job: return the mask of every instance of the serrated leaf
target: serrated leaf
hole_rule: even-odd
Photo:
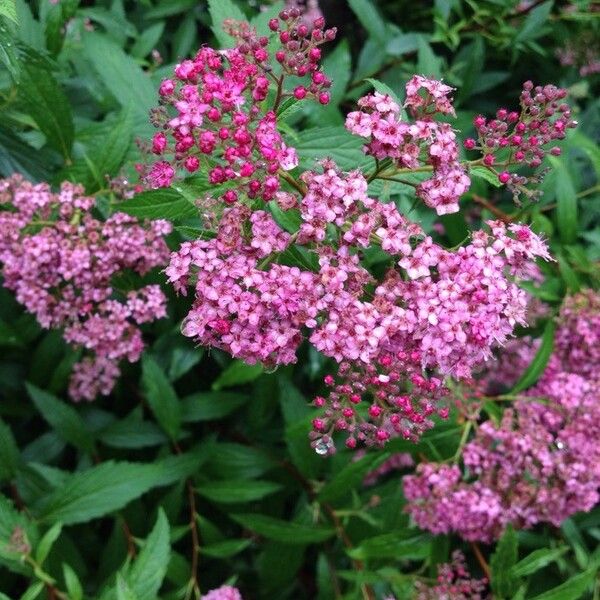
[[[232,479],[252,479],[260,476],[271,469],[276,465],[267,453],[259,449],[232,443],[218,443],[215,447],[209,466],[214,473],[223,478]]]
[[[328,126],[306,129],[300,132],[294,145],[300,159],[300,168],[305,169],[314,169],[315,161],[327,157],[332,158],[342,170],[348,170],[364,168],[373,165],[373,159],[365,155],[362,149],[364,142],[359,136],[353,135],[342,126]]]
[[[197,486],[197,493],[217,503],[229,504],[249,502],[261,499],[280,490],[282,486],[273,482],[257,480],[224,480],[220,481],[208,481]]]
[[[93,435],[89,430],[85,423],[76,410],[71,406],[47,392],[38,388],[32,384],[26,383],[27,390],[34,404],[43,417],[63,440],[89,453],[94,453],[94,442]]]
[[[11,20],[18,25],[18,21],[16,9],[16,5],[15,0],[0,0],[0,15],[7,18]]]
[[[221,48],[228,48],[234,46],[234,39],[226,33],[223,28],[224,20],[231,19],[238,21],[246,21],[246,17],[239,7],[231,0],[208,0],[209,13],[211,17],[212,27],[213,32],[218,41]]]
[[[83,49],[86,57],[92,64],[108,91],[123,108],[131,107],[137,128],[137,133],[142,134],[151,130],[148,118],[148,111],[156,104],[158,99],[157,92],[149,76],[145,74],[133,58],[127,55],[122,48],[106,36],[93,32],[87,32],[83,37]]]
[[[494,593],[501,598],[510,598],[516,591],[519,586],[520,582],[511,569],[516,564],[518,557],[518,539],[513,527],[509,524],[498,543],[495,551],[492,555],[490,560],[491,578],[491,586]]]
[[[43,590],[44,590],[45,584],[41,582],[35,582],[20,596],[20,600],[36,600],[40,595]]]
[[[169,537],[169,524],[163,509],[159,507],[157,520],[142,549],[125,576],[127,584],[136,596],[143,599],[156,597],[164,579],[169,561],[170,550]]]
[[[171,188],[162,188],[160,189],[145,191],[124,202],[119,205],[119,210],[126,213],[139,218],[152,219],[166,219],[173,222],[180,221],[198,216],[198,209],[179,192]]]
[[[36,515],[45,522],[55,522],[62,521],[64,525],[86,522],[104,516],[122,508],[134,499],[139,497],[155,486],[161,484],[160,479],[164,472],[161,465],[108,461],[81,472],[77,472],[69,476],[60,487],[40,499],[35,511]]]
[[[20,549],[12,546],[10,542],[13,535],[20,530],[22,539],[29,547],[33,547],[37,544],[38,538],[37,528],[26,515],[16,510],[12,502],[5,497],[4,495],[0,494],[0,564],[14,572],[24,574],[30,574],[30,568],[26,565],[22,564],[21,558],[23,553]]]
[[[180,402],[174,389],[166,376],[162,370],[151,356],[145,355],[142,360],[142,383],[149,406],[157,421],[173,441],[179,436],[181,424],[181,407]]]
[[[0,418],[0,482],[8,481],[14,477],[20,460],[20,454],[10,427]]]
[[[49,145],[63,155],[66,159],[70,157],[74,134],[73,118],[69,101],[56,80],[50,71],[30,66],[26,66],[21,69],[21,79],[19,88],[20,100],[26,112],[30,115],[46,138]]]
[[[228,415],[248,401],[248,397],[237,393],[217,392],[198,392],[181,400],[182,418],[183,422],[197,422],[215,420],[220,419]]]
[[[376,536],[363,540],[360,545],[355,548],[348,550],[348,554],[353,558],[360,560],[375,558],[379,558],[404,557],[417,559],[424,558],[430,553],[430,548],[431,538],[426,535],[422,535],[414,536],[414,533],[408,530],[400,531]]]
[[[597,574],[597,570],[594,568],[574,576],[570,578],[560,585],[548,591],[531,598],[530,600],[577,600],[583,595],[593,582]]]
[[[329,503],[337,500],[355,488],[361,483],[368,471],[375,469],[391,456],[387,453],[374,453],[368,454],[359,460],[350,462],[327,482],[320,491],[318,496],[319,502]]]
[[[303,545],[322,542],[331,537],[336,533],[333,529],[315,525],[311,526],[278,519],[266,515],[254,514],[234,514],[229,516],[244,527],[253,531],[269,539],[292,545]]]
[[[241,385],[255,380],[262,374],[264,370],[261,364],[250,365],[239,360],[235,360],[226,368],[212,384],[212,389],[216,391],[226,387],[231,387],[237,385]]]
[[[95,138],[92,145],[88,149],[86,158],[78,161],[79,168],[84,173],[76,180],[84,184],[89,194],[105,187],[107,176],[112,177],[118,174],[119,170],[123,164],[133,140],[133,127],[132,110],[128,107],[122,110],[115,121],[110,123],[107,137]],[[78,168],[76,163],[73,168]]]
[[[510,394],[516,394],[534,385],[543,373],[553,350],[554,344],[554,337],[556,326],[553,320],[549,320],[545,327],[542,337],[541,344],[535,356],[522,375],[512,389]]]
[[[542,569],[564,555],[570,549],[566,546],[555,548],[541,548],[534,551],[518,562],[512,568],[512,572],[515,577],[522,577],[530,575]]]
[[[497,175],[493,172],[487,168],[482,166],[476,166],[469,169],[469,174],[478,178],[483,179],[495,187],[500,187],[501,185]]]
[[[142,448],[165,444],[169,440],[163,432],[155,423],[148,421],[143,421],[132,415],[116,421],[104,429],[99,433],[98,438],[104,444],[117,448]]]

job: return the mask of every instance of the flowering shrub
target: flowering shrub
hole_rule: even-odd
[[[597,598],[600,588],[596,547],[600,501],[600,352],[597,109],[596,10],[588,0],[558,3],[505,0],[422,4],[367,0],[245,3],[235,0],[100,2],[0,2],[0,218],[0,597],[21,598],[340,599]]]

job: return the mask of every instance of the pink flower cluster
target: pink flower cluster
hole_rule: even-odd
[[[202,595],[202,600],[243,600],[241,594],[237,588],[228,585],[224,585],[220,587],[212,590],[208,592],[204,595]]]
[[[600,499],[600,378],[598,374],[598,346],[600,306],[598,293],[587,291],[567,300],[559,318],[560,325],[556,337],[556,350],[539,382],[505,412],[499,425],[489,420],[480,425],[474,439],[464,447],[463,459],[467,475],[456,465],[421,464],[415,475],[404,478],[404,492],[409,503],[407,509],[418,525],[435,533],[455,532],[465,539],[489,542],[499,537],[508,522],[519,528],[528,528],[542,521],[558,526],[574,512],[590,510]],[[579,350],[573,357],[571,352],[576,346]],[[532,345],[525,345],[528,354]]]
[[[344,430],[349,448],[360,443],[382,445],[395,434],[414,439],[433,425],[432,414],[448,415],[441,401],[447,392],[439,377],[424,377],[423,368],[461,378],[470,376],[472,368],[488,358],[494,345],[503,343],[517,323],[524,324],[526,296],[511,279],[520,276],[535,257],[549,258],[544,243],[525,226],[489,222],[491,232],[477,231],[471,243],[455,252],[448,251],[423,234],[419,226],[407,220],[393,204],[384,204],[367,196],[367,182],[359,172],[341,173],[331,161],[324,161],[324,173],[306,172],[302,177],[308,191],[300,201],[301,224],[294,243],[314,245],[319,265],[318,273],[272,262],[294,240],[264,211],[254,211],[241,205],[224,210],[215,240],[187,242],[173,256],[165,273],[178,291],[184,293],[193,279],[196,290],[194,305],[184,322],[183,333],[203,344],[220,348],[250,363],[260,361],[272,366],[295,362],[298,345],[306,338],[325,355],[340,363],[338,381],[329,377],[330,397],[314,400],[324,415],[314,420],[313,445],[320,453],[333,452],[332,434]],[[361,263],[358,249],[378,244],[396,261],[378,285]],[[327,226],[336,226],[341,234],[336,250],[327,238]],[[356,406],[370,397],[368,411]]]
[[[365,152],[380,161],[391,159],[396,167],[409,171],[418,170],[428,164],[434,172],[431,177],[421,182],[416,188],[416,195],[440,215],[459,211],[458,200],[470,187],[470,179],[466,171],[459,161],[459,151],[455,133],[448,123],[434,121],[436,115],[455,115],[449,96],[453,88],[438,81],[415,75],[406,85],[406,100],[404,105],[416,119],[412,122],[402,120],[400,106],[389,96],[378,92],[361,98],[358,102],[360,110],[348,114],[345,127],[354,134],[371,139],[364,147]]]
[[[538,168],[547,152],[557,157],[562,152],[558,146],[547,147],[556,140],[564,139],[569,128],[574,128],[577,124],[571,117],[571,107],[564,101],[567,95],[567,90],[552,85],[536,86],[529,80],[524,84],[520,100],[520,111],[510,111],[504,108],[499,109],[494,119],[487,119],[482,115],[475,116],[474,123],[478,136],[478,141],[471,138],[465,139],[464,146],[469,150],[476,149],[483,153],[483,164],[490,168],[494,166],[505,169],[498,174],[499,181],[510,186],[514,193],[519,193],[529,178],[507,171],[511,165],[525,164],[533,168]]]
[[[69,391],[74,400],[92,399],[99,394],[109,394],[120,372],[118,364],[123,358],[135,363],[144,349],[139,325],[166,316],[166,300],[158,285],[150,285],[127,292],[117,291],[113,286],[114,277],[127,269],[143,274],[168,261],[168,249],[163,238],[172,228],[166,220],[141,224],[133,217],[117,212],[103,222],[93,217],[94,197],[85,197],[83,187],[65,182],[58,193],[53,193],[47,184],[32,184],[15,175],[0,182],[0,203],[9,205],[9,210],[0,211],[0,257],[4,286],[14,291],[17,299],[30,313],[34,314],[43,328],[63,328],[65,340],[84,351],[85,357],[74,366]]]
[[[209,181],[228,207],[211,197],[203,208],[207,223],[218,222],[215,239],[186,242],[172,256],[166,273],[177,292],[185,294],[189,285],[195,288],[193,304],[181,331],[201,344],[219,348],[249,363],[261,362],[271,367],[295,362],[297,349],[304,340],[339,364],[338,373],[326,376],[327,397],[318,396],[313,403],[322,410],[313,423],[312,445],[320,455],[335,451],[334,437],[338,431],[348,447],[383,444],[396,434],[415,440],[434,423],[433,416],[446,417],[444,377],[468,378],[511,334],[516,325],[525,325],[527,297],[515,282],[534,273],[536,258],[550,259],[544,242],[526,226],[489,222],[489,230],[474,232],[471,242],[452,252],[436,242],[395,207],[368,196],[368,181],[400,172],[432,174],[414,183],[417,195],[440,214],[458,211],[458,200],[470,184],[452,127],[436,117],[454,116],[449,85],[417,75],[407,83],[405,105],[413,120],[402,120],[400,107],[391,97],[377,93],[359,99],[359,110],[349,114],[345,125],[351,132],[369,139],[364,150],[375,159],[375,170],[368,178],[359,171],[344,172],[329,158],[296,177],[286,172],[298,164],[295,150],[287,146],[278,131],[276,114],[283,98],[300,100],[310,96],[325,104],[330,81],[319,68],[320,44],[334,38],[335,30],[325,30],[323,18],[317,18],[312,29],[302,22],[300,10],[290,7],[268,23],[280,44],[270,65],[267,38],[259,38],[247,24],[226,24],[237,42],[235,48],[218,53],[207,47],[175,68],[175,79],[164,80],[159,89],[166,109],[154,119],[164,128],[154,138],[154,151],[164,157],[149,173],[154,185],[168,185],[180,166],[193,173],[199,166],[201,155],[208,156]],[[387,256],[383,273],[376,280],[367,269],[364,252],[377,245]],[[311,80],[288,91],[283,83],[290,75]],[[274,201],[271,205],[256,203],[254,199]]]
[[[286,145],[277,129],[276,111],[282,99],[293,97],[299,100],[311,97],[323,104],[329,103],[328,87],[332,83],[318,67],[321,54],[320,45],[335,38],[335,29],[323,31],[323,18],[317,19],[312,29],[299,22],[300,10],[294,9],[282,11],[280,16],[286,28],[277,34],[281,45],[274,55],[282,73],[275,75],[267,49],[269,38],[257,36],[247,23],[226,22],[227,30],[237,41],[236,47],[220,52],[208,47],[201,48],[193,59],[183,61],[175,67],[174,78],[162,80],[159,91],[162,106],[153,113],[153,124],[161,129],[152,140],[152,152],[161,157],[145,175],[150,187],[169,187],[179,168],[192,174],[198,170],[204,158],[211,185],[222,187],[222,200],[229,204],[235,203],[242,193],[249,198],[273,199],[280,188],[280,172],[292,169],[299,164],[295,150]],[[292,91],[285,91],[282,86],[285,75],[292,75],[302,79],[310,78],[310,83],[298,86]],[[277,82],[277,99],[273,110],[265,111],[262,105],[267,98],[272,78]],[[278,19],[272,19],[269,24],[272,31],[279,31],[281,24]]]
[[[452,562],[443,564],[438,566],[438,581],[437,585],[430,587],[419,581],[415,583],[416,591],[414,600],[485,600],[491,597],[487,591],[488,582],[486,578],[480,579],[473,578],[466,564],[464,555],[458,550],[452,554]]]

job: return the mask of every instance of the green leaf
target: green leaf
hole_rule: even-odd
[[[569,170],[563,161],[556,157],[550,156],[549,159],[555,171],[555,188],[557,204],[556,211],[556,223],[562,243],[571,244],[575,242],[577,238],[578,224],[578,217],[577,194],[575,186]]]
[[[9,543],[15,532],[21,531],[22,540],[30,548],[36,545],[38,537],[37,527],[30,520],[26,515],[18,511],[14,508],[13,503],[0,493],[0,565],[4,566],[14,572],[24,574],[30,574],[30,569],[27,565],[23,565],[21,560],[23,553],[20,549],[12,547]]]
[[[208,6],[211,19],[213,32],[218,41],[221,48],[231,48],[234,44],[234,40],[223,30],[223,24],[226,19],[232,19],[238,21],[246,21],[245,15],[235,3],[231,0],[208,0]]]
[[[69,600],[83,600],[83,589],[78,577],[72,567],[66,563],[62,563],[63,577],[65,581],[67,593],[68,591]]]
[[[180,221],[198,216],[198,209],[180,193],[172,188],[162,188],[158,189],[145,191],[135,196],[131,199],[119,204],[119,210],[126,213],[139,218],[152,219],[166,219],[173,222]]]
[[[574,576],[570,578],[560,585],[550,590],[532,598],[529,600],[576,600],[580,598],[592,584],[597,574],[597,569],[594,568]]]
[[[553,1],[550,0],[534,8],[527,16],[522,26],[517,30],[517,34],[515,38],[515,43],[522,42],[534,39],[543,34],[544,32],[543,26],[547,21],[553,6]]]
[[[63,440],[89,453],[94,453],[94,444],[93,435],[89,430],[85,423],[78,413],[74,408],[47,392],[38,388],[32,384],[26,383],[27,390],[34,404],[43,417]]]
[[[217,391],[223,388],[248,383],[258,378],[263,372],[263,368],[261,364],[249,365],[239,360],[235,360],[226,368],[212,384],[212,389]]]
[[[302,223],[302,219],[298,210],[294,209],[282,210],[278,203],[275,201],[269,201],[269,208],[273,217],[278,225],[290,233],[295,233],[299,230]]]
[[[64,171],[64,176],[69,177],[73,180],[84,184],[88,193],[92,193],[106,187],[106,176],[116,176],[125,160],[133,139],[133,111],[129,108],[123,108],[115,119],[105,121],[106,125],[106,135],[95,136],[85,151],[84,157],[78,160],[70,167]]]
[[[117,448],[141,448],[161,445],[169,440],[162,431],[154,422],[144,421],[132,414],[111,424],[99,433],[98,438],[101,442],[109,446]]]
[[[431,538],[427,535],[422,535],[414,536],[413,532],[408,530],[401,530],[401,531],[380,535],[365,539],[360,545],[352,549],[347,552],[352,558],[360,560],[371,559],[404,557],[414,559],[419,559],[427,557],[430,551]]]
[[[165,25],[164,20],[149,27],[139,36],[130,52],[132,56],[139,58],[144,58],[155,48],[163,33]]]
[[[83,46],[84,54],[91,63],[108,91],[123,108],[131,107],[135,121],[138,126],[138,133],[147,132],[151,127],[148,120],[148,111],[158,102],[157,92],[151,80],[141,69],[134,59],[126,54],[119,46],[108,37],[94,32],[88,32],[83,37]]]
[[[28,587],[24,594],[20,596],[20,600],[35,600],[39,597],[40,593],[44,590],[45,584],[41,582],[37,582]]]
[[[40,565],[44,563],[54,544],[60,535],[62,530],[62,522],[56,522],[44,535],[41,539],[35,551],[36,562]]]
[[[361,24],[368,32],[371,37],[376,41],[380,43],[384,43],[387,36],[387,31],[385,22],[380,15],[375,5],[369,0],[348,0],[350,7],[356,15]]]
[[[11,480],[15,475],[20,459],[20,454],[10,427],[0,418],[0,482]]]
[[[18,172],[22,174],[27,178],[31,180],[49,180],[51,173],[51,169],[55,160],[55,154],[50,148],[46,147],[41,150],[37,150],[19,138],[14,131],[0,126],[0,173],[7,177],[13,173]]]
[[[386,45],[386,50],[389,55],[398,57],[408,53],[415,52],[418,48],[418,40],[419,36],[417,34],[410,32],[412,33],[402,33],[389,40],[389,41]]]
[[[49,145],[68,159],[70,157],[74,134],[73,118],[69,101],[50,71],[25,65],[21,73],[21,82],[19,87],[20,101],[26,112],[30,115],[46,138]]]
[[[156,597],[166,574],[170,555],[169,532],[169,524],[163,509],[159,507],[157,520],[142,549],[126,575],[125,579],[131,589],[137,597],[143,599]]]
[[[214,502],[226,504],[231,504],[249,502],[261,499],[280,490],[282,486],[273,482],[257,480],[225,480],[223,481],[210,481],[200,484],[197,488],[197,493],[203,496]]]
[[[516,394],[534,385],[543,373],[553,350],[554,344],[554,337],[556,326],[553,320],[549,320],[545,327],[542,337],[541,345],[532,361],[512,389],[510,394]]]
[[[373,165],[373,159],[365,155],[362,150],[364,142],[360,137],[353,135],[342,126],[328,126],[306,129],[300,132],[294,145],[300,159],[300,168],[305,169],[313,169],[316,161],[326,157],[332,158],[342,170],[360,169]]]
[[[333,529],[315,525],[311,526],[278,519],[266,515],[254,514],[235,514],[229,516],[244,527],[253,531],[269,539],[292,545],[303,545],[322,542],[332,537],[335,533]]]
[[[368,78],[364,80],[369,82],[378,93],[390,96],[400,107],[403,104],[394,91],[386,84],[376,79]]]
[[[559,272],[568,290],[573,293],[577,293],[581,287],[581,283],[579,277],[576,272],[571,266],[567,258],[560,251],[556,251],[556,259],[558,263]]]
[[[520,583],[511,570],[516,563],[518,558],[518,539],[513,527],[509,524],[499,541],[494,552],[491,557],[490,562],[492,591],[500,598],[510,598],[516,591]]]
[[[251,541],[247,539],[228,540],[207,545],[203,545],[201,550],[202,554],[215,558],[229,558],[241,552],[250,545]]]
[[[344,98],[346,88],[350,80],[351,70],[351,59],[348,41],[344,39],[336,45],[335,49],[328,55],[323,62],[323,70],[332,79],[332,85],[329,91],[330,95],[330,102],[331,106],[337,106]]]
[[[233,412],[248,401],[248,397],[237,393],[217,392],[199,392],[183,399],[181,404],[182,416],[183,422],[195,422],[215,420],[223,418]]]
[[[469,174],[478,178],[483,179],[495,187],[500,187],[501,185],[497,175],[493,172],[487,168],[482,166],[476,166],[469,169]]]
[[[391,456],[387,453],[372,453],[365,456],[357,461],[351,461],[328,481],[323,487],[319,493],[318,498],[320,502],[328,503],[336,501],[352,490],[359,486],[367,472],[377,468]]]
[[[108,461],[84,471],[74,473],[68,477],[62,485],[41,499],[34,513],[42,520],[51,523],[62,521],[64,525],[86,522],[104,516],[122,508],[134,499],[139,497],[152,488],[161,484],[160,479],[163,474],[163,466],[120,462]]]
[[[570,549],[566,546],[562,546],[557,548],[541,548],[534,551],[518,562],[512,568],[512,574],[516,577],[522,577],[530,575],[540,570],[555,561],[566,553]]]
[[[11,20],[18,25],[18,21],[16,9],[16,4],[15,0],[0,0],[0,16],[3,16]]]
[[[117,600],[140,600],[129,586],[126,581],[120,573],[117,574],[116,590],[116,594]]]
[[[259,449],[232,443],[220,443],[215,446],[215,450],[209,465],[212,471],[220,477],[230,479],[253,479],[272,469],[275,465],[274,461],[263,451]]]
[[[417,72],[427,77],[433,77],[437,79],[441,79],[442,69],[442,59],[436,56],[431,47],[424,37],[420,36],[418,39],[418,53]]]
[[[171,439],[175,440],[179,435],[181,424],[181,404],[174,389],[165,374],[151,356],[145,355],[142,360],[142,382],[146,399],[154,416],[158,422]]]

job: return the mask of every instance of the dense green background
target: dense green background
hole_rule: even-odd
[[[463,429],[454,418],[430,431],[417,446],[397,440],[355,462],[347,451],[325,461],[310,449],[307,438],[313,412],[308,403],[320,389],[327,364],[313,349],[303,348],[298,365],[268,373],[196,347],[178,332],[188,301],[172,296],[169,317],[146,329],[148,348],[141,364],[124,365],[124,375],[112,395],[88,405],[72,405],[65,394],[69,371],[78,354],[63,343],[59,331],[42,331],[5,290],[0,290],[0,581],[0,598],[53,598],[62,592],[70,598],[183,598],[192,574],[193,530],[200,544],[197,578],[203,591],[234,580],[246,598],[349,599],[390,594],[409,599],[415,576],[430,578],[454,548],[463,548],[475,574],[482,574],[471,547],[454,538],[431,536],[412,527],[402,509],[404,500],[397,472],[371,488],[362,485],[363,476],[396,451],[408,451],[418,460],[453,456]],[[555,307],[567,292],[599,284],[600,228],[599,74],[581,78],[577,66],[561,67],[555,51],[571,43],[583,50],[598,45],[598,15],[589,2],[518,2],[511,0],[440,0],[433,2],[334,0],[321,2],[328,24],[341,30],[323,65],[334,81],[331,106],[310,105],[287,115],[283,128],[305,167],[317,156],[330,155],[345,169],[364,162],[359,140],[343,131],[343,115],[359,96],[384,83],[401,96],[405,81],[415,73],[441,77],[456,88],[457,126],[467,138],[474,114],[514,106],[524,80],[568,86],[580,127],[568,137],[562,157],[551,159],[540,203],[522,208],[521,219],[549,237],[557,263],[546,268],[546,283],[535,293]],[[225,17],[245,14],[261,31],[282,6],[278,2],[259,15],[256,4],[226,0],[99,1],[95,2],[2,0],[0,12],[0,175],[19,171],[34,180],[83,182],[91,194],[105,188],[104,174],[134,176],[132,166],[139,156],[135,138],[149,138],[148,110],[156,103],[156,86],[177,61],[205,43],[227,43],[218,23]],[[560,530],[544,527],[505,536],[497,547],[480,547],[491,568],[497,598],[600,599],[600,584],[593,578],[600,562],[600,509],[569,519]],[[171,217],[177,227],[169,242],[174,247],[199,227],[191,200],[208,187],[199,175],[173,191],[144,193],[120,208],[140,217]],[[459,242],[486,214],[472,198],[485,196],[508,213],[516,211],[511,199],[482,173],[476,171],[460,215],[443,218],[449,246]],[[30,552],[6,546],[15,529],[26,532]],[[382,186],[380,192],[408,208],[413,202],[401,190]],[[432,212],[419,209],[418,216],[426,230],[433,226]]]

